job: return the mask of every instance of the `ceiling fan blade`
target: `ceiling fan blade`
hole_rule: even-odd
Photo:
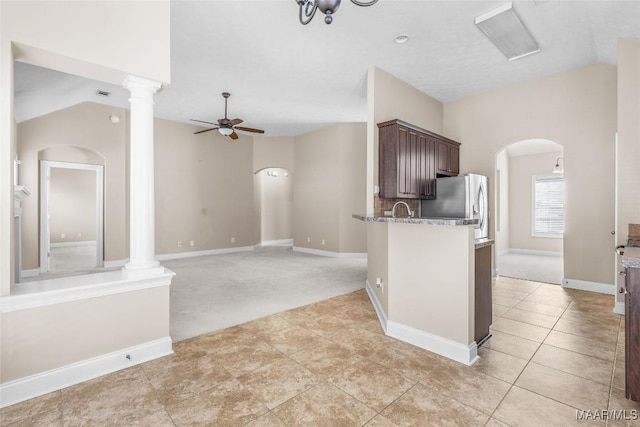
[[[192,121],[197,122],[204,123],[212,125],[217,125],[217,123],[215,123],[199,120],[193,119],[189,119]]]
[[[215,128],[211,128],[199,131],[194,132],[194,134],[198,134],[214,130],[219,129],[218,127],[213,127]]]
[[[229,135],[229,136],[231,139],[236,140],[239,138],[236,132],[234,132]]]
[[[264,133],[264,130],[256,129],[255,128],[241,127],[236,126],[235,129],[248,132],[259,133]]]
[[[234,126],[243,122],[243,120],[238,118],[232,119],[234,120],[229,121],[229,125]]]

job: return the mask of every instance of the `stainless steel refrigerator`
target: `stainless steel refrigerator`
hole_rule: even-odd
[[[436,178],[436,200],[421,200],[421,216],[427,218],[471,218],[478,219],[478,223],[475,228],[475,239],[489,238],[489,214],[488,191],[488,177],[474,174],[466,174],[455,177]]]

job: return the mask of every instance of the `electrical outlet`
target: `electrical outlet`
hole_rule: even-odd
[[[77,237],[79,238],[82,237],[82,233],[77,233]]]
[[[235,243],[235,237],[231,237],[230,241],[232,242],[230,243]]]
[[[324,246],[325,245],[325,241],[323,238],[321,241],[321,245]]]
[[[183,244],[182,241],[178,241],[177,243],[177,247],[181,248]]]
[[[311,241],[310,237],[307,237],[306,241],[308,242],[306,243],[310,243]]]
[[[191,247],[195,246],[195,242],[194,240],[190,240],[189,244],[191,245],[189,246],[193,246]]]
[[[66,238],[66,234],[64,233],[63,233],[59,236],[63,239]]]
[[[384,215],[387,216],[392,216],[392,211],[384,211]]]
[[[384,283],[382,279],[378,277],[377,279],[376,277],[376,287],[378,287],[381,291],[381,293],[384,293]]]

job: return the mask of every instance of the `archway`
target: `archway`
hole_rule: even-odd
[[[260,241],[261,246],[286,245],[292,246],[293,242],[293,221],[292,217],[293,197],[293,186],[291,173],[286,169],[278,167],[268,167],[255,172],[256,201],[259,219]]]
[[[513,143],[500,150],[496,155],[494,225],[496,245],[495,250],[496,258],[495,263],[497,275],[561,285],[564,275],[563,258],[564,202],[564,177],[562,171],[564,165],[563,146],[553,141],[542,139],[530,139]],[[560,170],[554,172],[556,164]]]

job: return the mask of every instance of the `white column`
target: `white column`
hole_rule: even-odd
[[[160,83],[133,76],[128,76],[122,85],[131,92],[130,103],[130,197],[130,262],[124,266],[124,270],[127,276],[137,276],[158,274],[165,271],[155,259],[154,193],[154,140],[153,127],[154,123],[153,106],[154,95],[161,87]]]

